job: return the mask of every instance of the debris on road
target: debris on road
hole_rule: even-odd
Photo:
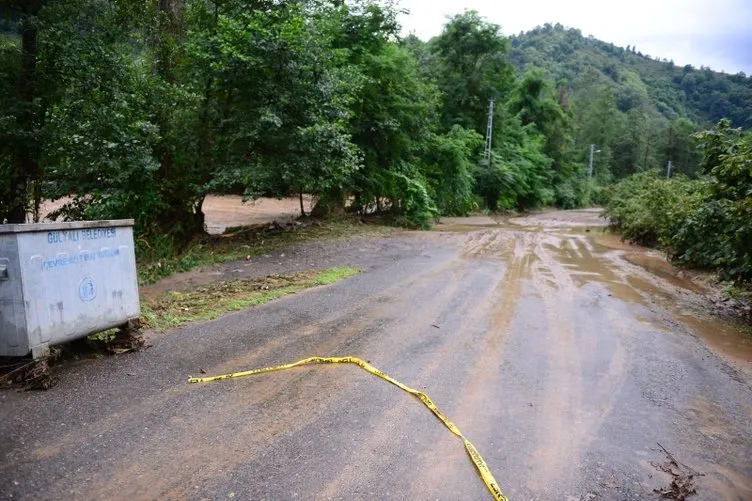
[[[660,494],[662,499],[669,499],[677,501],[684,501],[690,496],[697,494],[695,482],[695,477],[703,475],[690,467],[676,460],[674,456],[659,443],[658,445],[666,455],[668,461],[661,463],[655,461],[651,461],[651,465],[657,469],[671,476],[672,478],[669,486],[661,489],[655,488],[654,492]]]
[[[47,357],[34,360],[30,360],[26,359],[13,365],[5,366],[9,371],[0,376],[0,383],[4,385],[17,385],[22,386],[23,390],[48,390],[57,384],[57,378],[53,377],[51,373]]]
[[[95,351],[117,355],[131,352],[138,352],[150,348],[151,344],[141,331],[141,321],[134,320],[129,322],[126,326],[101,333],[89,337],[88,343]]]
[[[213,319],[226,312],[237,311],[302,291],[309,288],[331,284],[359,273],[359,269],[344,267],[337,267],[324,270],[300,272],[287,275],[269,275],[265,277],[216,282],[184,292],[172,291],[153,298],[145,298],[142,302],[143,322],[149,327],[160,329],[175,327],[192,321]]]

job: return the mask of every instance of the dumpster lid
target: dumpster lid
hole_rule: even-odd
[[[0,234],[19,233],[38,232],[79,229],[96,228],[121,227],[130,227],[134,226],[134,219],[124,219],[122,220],[107,220],[85,221],[63,222],[32,223],[30,224],[0,224]]]

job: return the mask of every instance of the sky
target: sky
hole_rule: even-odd
[[[517,34],[547,23],[560,23],[567,27],[580,29],[584,36],[592,35],[596,38],[623,47],[629,45],[636,46],[637,50],[655,57],[671,59],[678,65],[708,66],[715,70],[733,74],[743,70],[747,75],[752,74],[752,0],[632,0],[616,2],[605,0],[401,0],[400,7],[409,11],[400,18],[404,34],[413,33],[423,40],[427,40],[440,33],[448,15],[460,13],[466,9],[476,10],[489,21],[500,25],[505,35]]]

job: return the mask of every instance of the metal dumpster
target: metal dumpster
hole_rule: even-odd
[[[0,356],[23,356],[31,352],[35,358],[45,354],[50,346],[125,324],[140,315],[140,309],[133,237],[133,220],[112,220],[63,223],[0,225]]]

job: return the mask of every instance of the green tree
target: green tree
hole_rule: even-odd
[[[440,35],[430,42],[430,49],[436,57],[436,79],[444,97],[444,103],[441,120],[443,129],[448,130],[455,125],[485,133],[488,106],[491,98],[503,102],[513,87],[514,80],[513,69],[507,60],[509,45],[507,41],[501,34],[500,27],[485,20],[475,11],[467,11],[451,18]]]
[[[3,43],[3,65],[11,70],[6,76],[9,80],[6,90],[12,98],[5,100],[2,121],[5,126],[3,154],[9,164],[7,168],[8,182],[6,190],[6,217],[10,223],[24,223],[29,206],[31,189],[36,192],[34,197],[37,214],[40,197],[38,189],[42,176],[38,151],[35,145],[41,140],[44,132],[44,118],[47,100],[45,95],[44,74],[40,75],[38,68],[39,50],[38,45],[40,14],[45,4],[44,0],[17,0],[6,2],[2,7],[13,13],[17,18],[21,37],[20,46]]]

